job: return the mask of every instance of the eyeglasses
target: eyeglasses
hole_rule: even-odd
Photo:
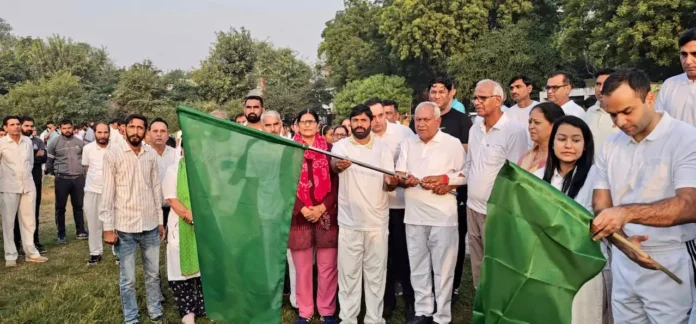
[[[310,126],[316,123],[316,121],[314,120],[307,120],[303,121],[299,121],[298,124],[306,126]]]
[[[334,133],[334,138],[343,138],[347,137],[347,134],[341,134],[343,133],[338,134]]]
[[[490,98],[495,97],[501,97],[497,95],[489,96],[478,96],[474,95],[471,100],[472,102],[476,102],[477,100],[481,102],[484,102]]]
[[[548,91],[553,91],[553,92],[557,91],[561,88],[562,88],[569,85],[566,84],[564,85],[548,86],[548,85],[544,88]]]

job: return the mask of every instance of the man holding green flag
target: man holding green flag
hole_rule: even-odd
[[[205,309],[209,319],[226,323],[280,323],[283,284],[286,261],[286,252],[290,221],[305,147],[292,141],[213,117],[192,109],[181,107],[177,110],[184,135],[185,157],[192,213],[195,217],[195,231],[203,290],[205,297]]]

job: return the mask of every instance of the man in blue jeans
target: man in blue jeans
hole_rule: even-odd
[[[159,253],[160,241],[164,239],[165,235],[161,205],[162,196],[159,179],[156,153],[143,147],[142,143],[148,124],[145,116],[134,114],[126,118],[126,144],[112,147],[105,153],[103,163],[103,184],[100,211],[100,219],[103,223],[105,243],[115,245],[116,253],[120,259],[120,294],[126,324],[139,323],[139,312],[136,299],[135,280],[136,254],[138,245],[142,253],[148,312],[152,322],[159,323],[163,321],[162,298],[159,273]]]

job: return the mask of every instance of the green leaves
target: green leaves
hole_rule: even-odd
[[[378,98],[383,100],[390,99],[396,101],[402,113],[409,112],[414,91],[407,86],[404,78],[396,76],[375,75],[365,79],[348,83],[336,96],[334,101],[337,117],[347,117],[354,106],[363,103],[371,98]]]

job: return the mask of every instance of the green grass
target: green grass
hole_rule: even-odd
[[[0,323],[123,323],[118,283],[119,271],[113,261],[113,257],[106,244],[103,263],[93,267],[88,267],[89,250],[87,241],[79,241],[68,234],[68,244],[56,246],[56,227],[54,221],[54,195],[50,180],[46,178],[41,209],[40,229],[41,241],[47,248],[49,261],[43,264],[28,264],[20,260],[17,267],[7,269],[0,264]],[[471,280],[470,268],[467,263],[461,289],[463,297],[453,310],[453,323],[470,323],[474,295]],[[167,301],[163,305],[168,323],[178,323],[180,320],[174,300],[166,282],[166,271],[165,246],[162,245],[160,259],[162,279],[162,291]],[[147,318],[142,269],[138,261],[137,272],[137,292],[141,319]],[[283,324],[293,323],[297,316],[285,298],[282,319]],[[405,323],[402,300],[390,323]],[[68,207],[66,228],[68,233],[74,233],[74,225],[70,208]],[[197,323],[212,323],[201,318]]]

